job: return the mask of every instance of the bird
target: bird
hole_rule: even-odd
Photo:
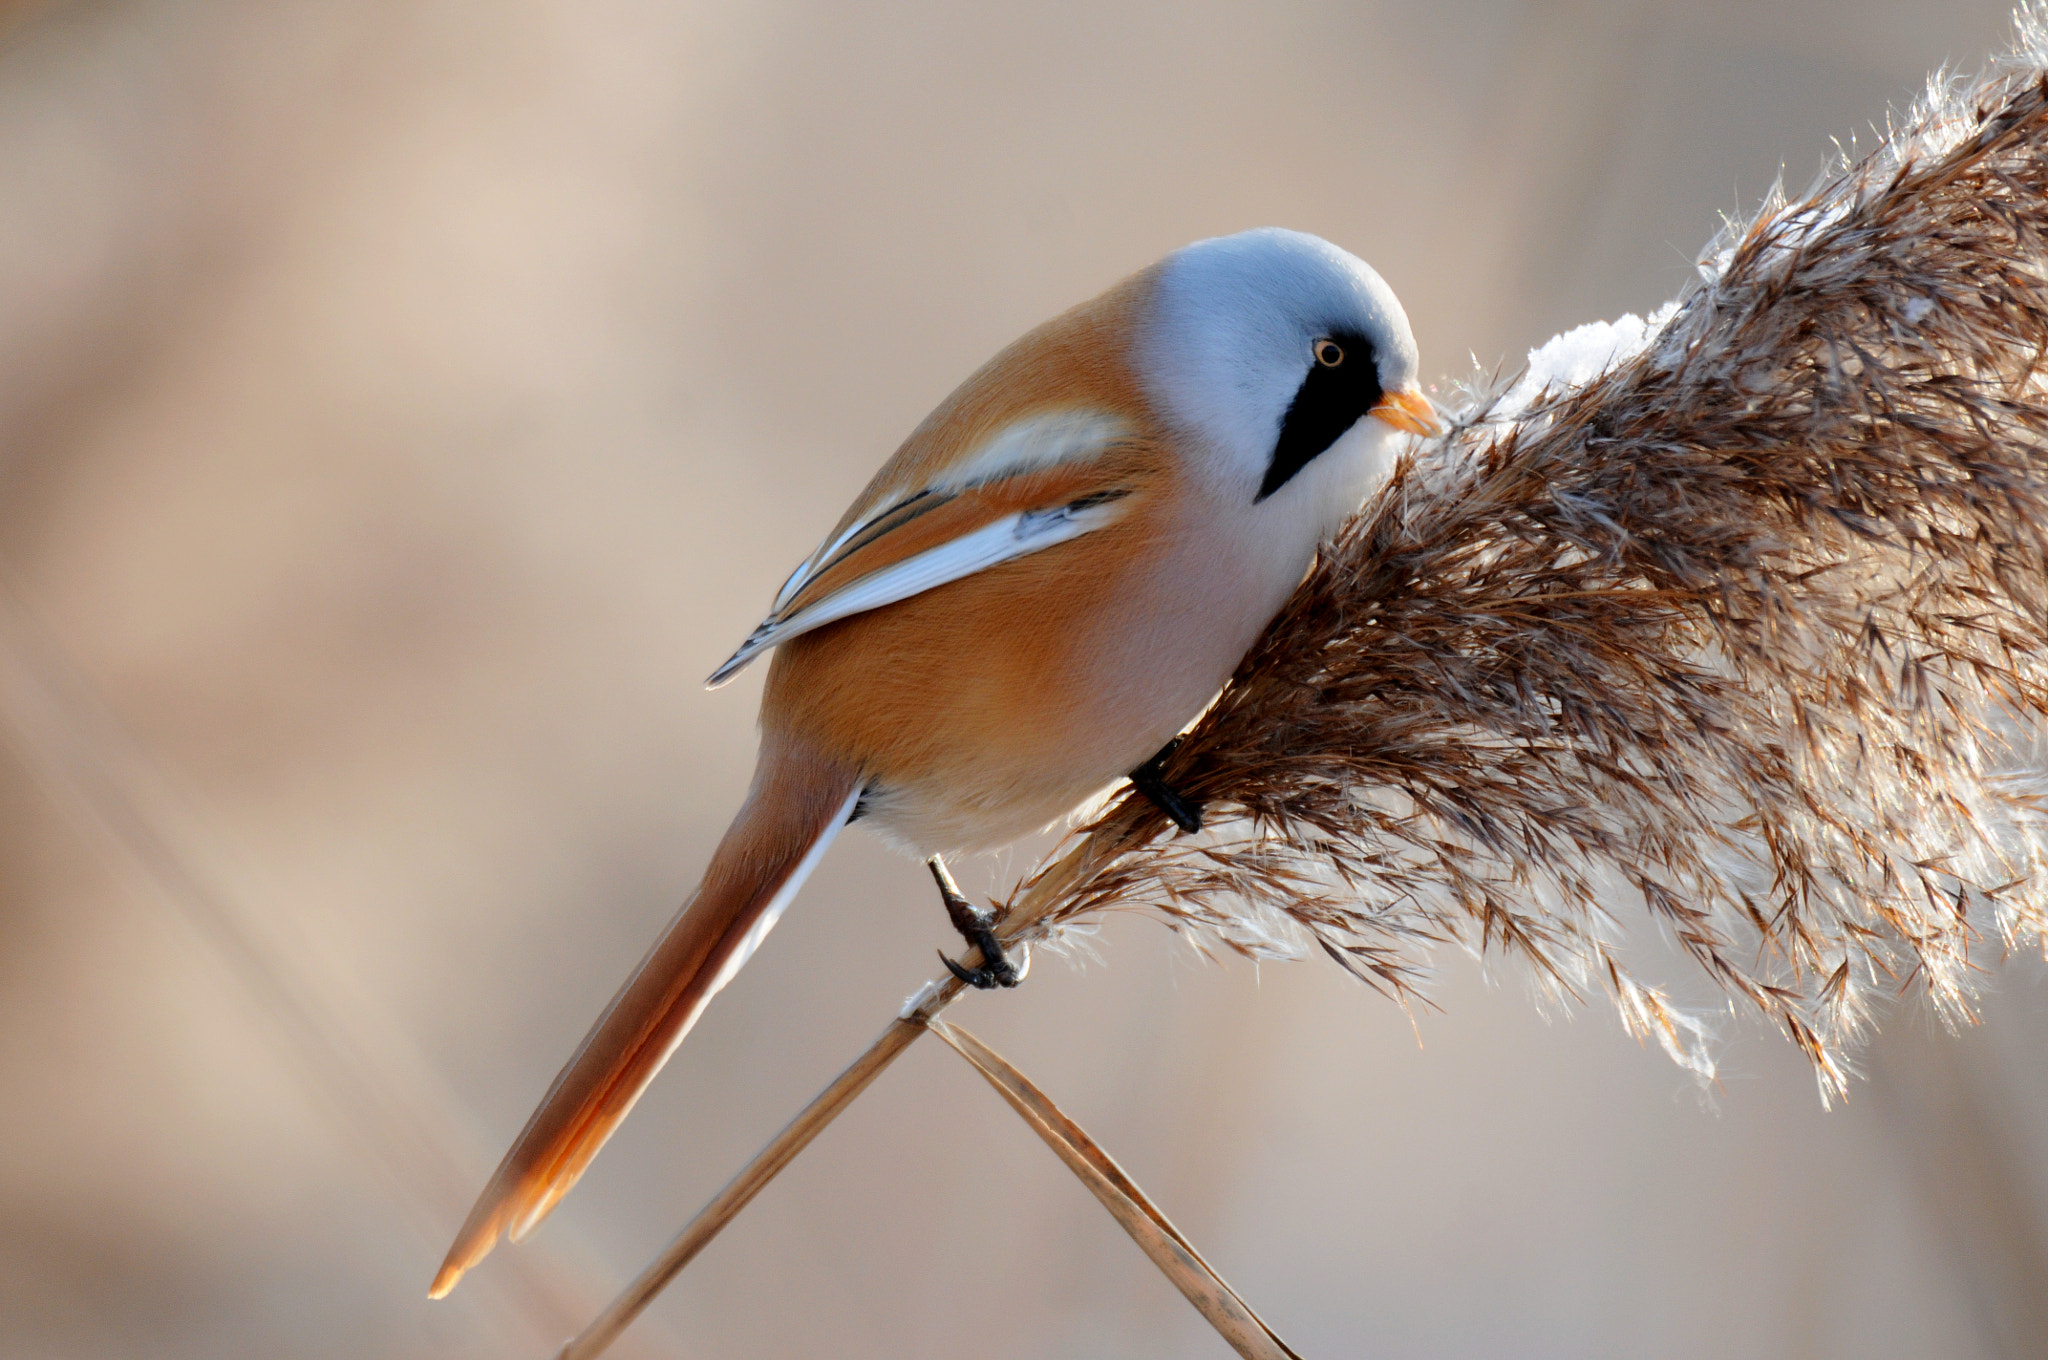
[[[1438,432],[1407,317],[1390,287],[1362,260],[1315,235],[1269,227],[1193,242],[1029,332],[975,371],[914,430],[777,593],[764,620],[708,679],[713,688],[772,651],[759,715],[760,749],[751,787],[696,888],[557,1077],[463,1223],[429,1294],[440,1298],[504,1236],[523,1238],[569,1190],[713,998],[756,950],[842,827],[858,820],[928,864],[953,925],[983,953],[979,967],[946,964],[976,987],[1014,986],[1024,974],[954,885],[944,857],[998,847],[1054,823],[1126,778],[1185,832],[1199,831],[1202,811],[1165,784],[1158,767],[1179,733],[1204,710],[1309,569],[1318,546],[1386,481],[1406,439]]]

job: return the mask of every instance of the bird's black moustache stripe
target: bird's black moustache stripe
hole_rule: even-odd
[[[1333,364],[1311,355],[1309,368],[1283,420],[1270,463],[1255,501],[1262,501],[1283,486],[1377,405],[1382,395],[1376,354],[1369,340],[1356,332],[1334,331],[1316,341],[1316,349],[1333,344],[1340,358]]]

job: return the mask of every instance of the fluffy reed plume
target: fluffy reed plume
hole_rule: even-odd
[[[1976,82],[1939,82],[1880,149],[1717,241],[1695,286],[1604,371],[1572,384],[1530,376],[1467,397],[1449,433],[1403,466],[1385,497],[1346,530],[1165,769],[1173,785],[1210,803],[1215,832],[1180,839],[1148,803],[1126,796],[1080,832],[1085,870],[1048,920],[1135,906],[1248,955],[1288,952],[1305,935],[1360,977],[1403,1000],[1415,993],[1428,947],[1442,942],[1519,957],[1566,995],[1604,986],[1630,1026],[1707,1076],[1700,1027],[1623,967],[1623,929],[1644,915],[1668,931],[1716,984],[1770,1016],[1816,1064],[1825,1097],[1845,1080],[1838,1049],[1858,1031],[1872,989],[1920,989],[1952,1020],[1968,1017],[1972,962],[2039,935],[2048,921],[2040,776],[2024,756],[2048,723],[2048,253],[2048,30],[2030,15],[2009,64]],[[1563,336],[1535,367],[1585,346]]]

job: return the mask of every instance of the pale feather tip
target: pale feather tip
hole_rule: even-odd
[[[495,1246],[496,1238],[495,1232],[480,1251],[472,1244],[461,1244],[444,1260],[427,1293],[429,1300],[440,1300],[450,1293],[469,1269]],[[461,1250],[466,1245],[469,1249]]]
[[[748,665],[759,650],[751,644],[744,645],[714,671],[705,682],[705,689],[714,690],[723,686]]]
[[[427,1296],[430,1300],[438,1300],[447,1296],[458,1282],[464,1273],[464,1268],[453,1263],[445,1263],[439,1271],[429,1289]]]

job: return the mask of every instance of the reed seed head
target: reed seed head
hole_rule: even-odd
[[[1940,80],[1876,150],[1725,231],[1702,259],[1699,282],[1604,370],[1576,381],[1537,372],[1467,390],[1447,435],[1417,450],[1384,493],[1344,530],[1164,769],[1171,785],[1211,806],[1213,830],[1181,838],[1143,798],[1123,796],[1076,833],[1085,870],[1064,888],[1048,926],[1112,908],[1146,908],[1203,941],[1256,956],[1316,947],[1397,1000],[1416,996],[1433,945],[1516,957],[1562,996],[1605,989],[1631,1029],[1710,1077],[1702,1027],[1626,967],[1629,930],[1656,921],[1728,995],[1765,1013],[1808,1055],[1831,1095],[1873,992],[1919,991],[1952,1021],[1969,1018],[1973,969],[2048,926],[2048,834],[2040,753],[2048,719],[2048,31],[2030,11],[2015,56],[1980,80]]]

